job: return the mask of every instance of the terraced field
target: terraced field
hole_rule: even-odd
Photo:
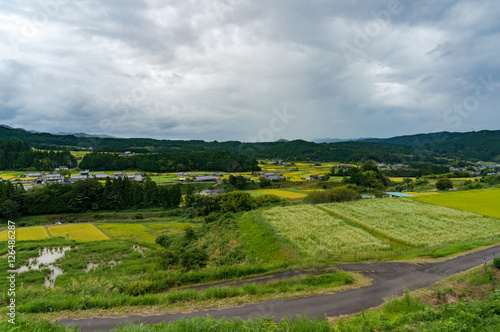
[[[49,236],[43,226],[37,226],[39,227],[34,227],[18,228],[15,230],[16,234],[16,241],[31,240],[38,240],[50,237]],[[0,231],[0,242],[8,240],[8,230]]]
[[[277,196],[285,198],[296,199],[300,199],[306,197],[307,195],[305,194],[294,192],[284,190],[276,189],[265,189],[261,190],[254,191],[256,192],[264,194],[268,194]]]
[[[83,242],[92,241],[105,240],[110,239],[106,235],[93,225],[91,224],[71,224],[69,225],[65,225],[53,226],[48,229],[53,237],[62,237],[66,238],[68,234],[69,239]]]
[[[151,243],[155,242],[156,237],[166,232],[171,235],[183,233],[185,229],[193,225],[186,223],[166,223],[164,224],[99,224],[97,227],[110,237],[114,239],[138,241],[151,242]]]

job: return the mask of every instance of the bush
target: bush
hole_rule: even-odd
[[[447,178],[443,178],[436,181],[436,188],[443,191],[446,190],[451,189],[453,188],[453,184],[451,180]]]
[[[193,269],[205,267],[209,258],[207,254],[204,250],[198,248],[194,248],[185,251],[180,258],[180,262],[183,267],[187,270],[191,270]]]
[[[185,209],[183,215],[185,218],[192,219],[197,217],[198,216],[198,212],[195,208],[191,207]]]
[[[500,269],[500,257],[498,257],[494,259],[493,264],[494,267]]]
[[[306,202],[314,204],[337,202],[349,201],[354,200],[359,198],[358,192],[354,189],[347,186],[340,187],[331,189],[323,191],[313,191],[305,198]]]
[[[170,245],[172,241],[171,240],[167,235],[163,234],[161,235],[159,235],[155,240],[155,242],[159,245],[164,248],[168,248]]]
[[[220,218],[220,214],[219,214],[215,212],[212,212],[204,218],[205,223],[211,223],[216,221]]]

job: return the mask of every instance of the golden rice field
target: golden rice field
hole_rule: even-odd
[[[35,227],[16,228],[15,232],[16,236],[15,237],[16,241],[31,240],[37,240],[44,239],[49,237],[44,227],[40,226]],[[5,241],[9,240],[8,237],[8,230],[0,231],[0,241]]]
[[[392,177],[388,178],[392,181],[397,182],[403,182],[404,180],[405,179],[409,179],[413,180],[417,179],[413,177],[414,178],[409,177],[411,178],[399,177]]]
[[[281,207],[277,207],[266,210],[262,212],[263,218],[269,222],[276,230],[280,234],[298,247],[301,253],[313,257],[326,253],[335,254],[340,254],[358,250],[367,251],[384,249],[388,249],[389,245],[381,241],[362,229],[355,227],[349,225],[339,218],[334,217],[317,208],[312,205],[296,205],[298,206]]]
[[[483,190],[474,190],[454,192],[442,193],[426,196],[420,196],[412,199],[422,202],[434,204],[477,213],[493,217],[500,218],[500,189],[485,189]]]
[[[156,237],[167,232],[167,234],[172,235],[182,234],[186,228],[193,226],[187,223],[168,223],[164,224],[101,224],[97,227],[110,237],[114,239],[129,240],[136,241],[151,242],[151,243],[155,242]]]
[[[288,191],[277,189],[265,189],[261,190],[256,190],[255,192],[266,194],[275,195],[280,197],[294,199],[298,199],[303,198],[307,196],[306,194],[299,193]]]
[[[500,220],[446,207],[421,203],[410,199],[392,198],[364,200],[350,202],[326,204],[319,205],[338,216],[354,223],[366,229],[399,242],[412,246],[434,245],[453,242],[462,242],[500,237]],[[434,198],[436,195],[422,197]]]
[[[54,237],[62,237],[66,238],[67,234],[70,235],[67,237],[71,240],[74,240],[82,242],[105,240],[110,238],[107,236],[96,227],[92,224],[71,224],[69,225],[63,225],[53,226],[47,229],[52,235]]]
[[[149,242],[154,242],[157,237],[152,234],[151,230],[147,229],[144,225],[140,224],[102,224],[97,227],[113,239],[130,240]]]

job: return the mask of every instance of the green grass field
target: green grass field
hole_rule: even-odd
[[[443,193],[425,196],[419,196],[412,199],[422,202],[449,207],[461,210],[473,212],[493,217],[500,218],[500,189],[488,189],[486,190],[474,190],[454,192]]]
[[[49,237],[44,227],[40,226],[38,227],[17,228],[15,231],[16,233],[16,240],[18,241],[29,240],[37,240],[47,238]],[[9,240],[8,237],[8,230],[2,230],[4,231],[0,231],[0,241],[5,241]]]
[[[72,224],[70,225],[64,225],[54,226],[47,228],[53,237],[62,237],[66,238],[68,233],[70,240],[75,240],[81,242],[94,241],[105,240],[110,239],[92,224]]]

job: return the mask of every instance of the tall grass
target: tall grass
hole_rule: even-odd
[[[281,243],[269,228],[268,226],[263,224],[255,215],[250,212],[248,212],[240,218],[240,233],[246,250],[249,254],[265,263],[278,263],[287,261],[295,258],[294,253]]]
[[[351,275],[343,272],[337,272],[316,276],[310,275],[269,282],[265,284],[247,284],[239,286],[211,287],[200,291],[192,289],[179,290],[158,294],[145,293],[142,297],[119,292],[110,285],[102,282],[104,280],[95,280],[100,286],[99,290],[85,285],[78,284],[64,292],[51,292],[46,290],[43,294],[37,293],[34,289],[32,295],[21,301],[17,308],[18,312],[27,313],[39,313],[72,310],[105,309],[122,306],[153,305],[167,305],[182,302],[190,302],[221,299],[238,297],[247,295],[258,296],[327,288],[332,288],[351,284],[355,281]]]

